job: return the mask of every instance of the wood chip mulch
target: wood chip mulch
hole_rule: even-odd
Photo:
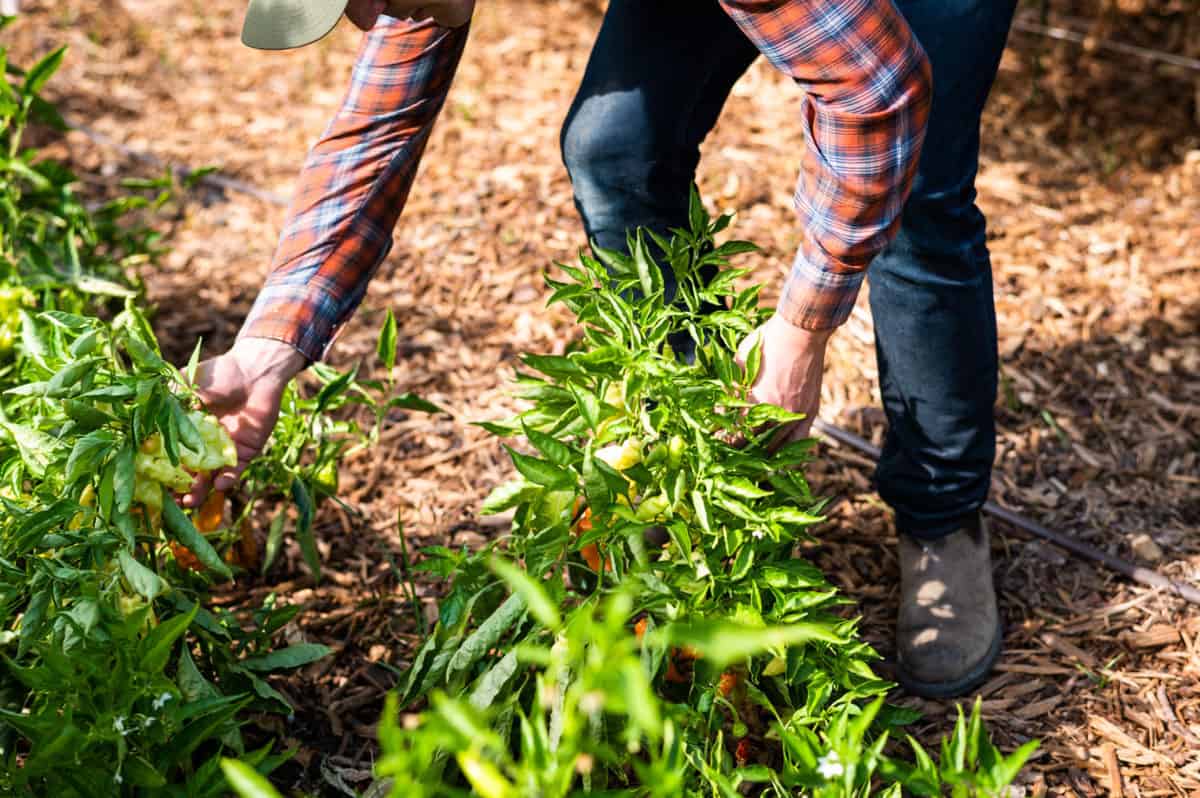
[[[326,579],[314,585],[293,546],[266,578],[247,577],[221,599],[231,603],[275,594],[306,609],[288,635],[332,645],[337,654],[276,683],[296,704],[296,714],[274,729],[299,751],[287,778],[321,794],[350,794],[368,784],[381,697],[407,662],[442,586],[418,578],[415,608],[403,588],[400,522],[410,551],[425,545],[477,546],[503,529],[474,516],[480,498],[509,473],[500,445],[467,422],[506,415],[515,405],[505,393],[520,351],[560,351],[572,332],[562,312],[545,310],[541,272],[585,243],[558,153],[557,135],[599,21],[599,4],[573,0],[483,0],[463,64],[399,229],[394,253],[334,351],[334,364],[373,367],[374,332],[391,306],[401,326],[397,383],[447,408],[452,415],[389,418],[379,446],[354,456],[341,477],[350,512],[328,507],[318,522]],[[978,202],[989,218],[1003,364],[994,500],[1109,551],[1195,584],[1200,569],[1200,75],[1014,32],[985,119]],[[1006,751],[1035,736],[1045,743],[1020,782],[1027,795],[1200,795],[1200,610],[996,526],[996,570],[1007,626],[1005,655],[982,693],[987,720]],[[72,53],[51,91],[70,115],[132,148],[187,166],[217,165],[228,175],[286,197],[306,150],[338,104],[357,40],[347,25],[314,47],[288,54],[256,53],[238,44],[241,0],[185,4],[160,0],[27,0],[20,22],[3,34],[16,64],[68,42]],[[228,346],[263,277],[283,218],[281,209],[237,193],[201,189],[178,206],[169,222],[173,252],[147,278],[160,332],[183,358],[198,335],[213,354]],[[706,148],[699,182],[714,210],[736,210],[735,233],[765,247],[752,264],[773,297],[799,238],[789,199],[799,158],[798,90],[760,62],[740,82]],[[860,604],[866,636],[889,658],[898,579],[890,512],[871,491],[869,461],[830,444],[813,473],[820,490],[840,501],[808,551]],[[835,340],[824,393],[823,416],[879,443],[882,433],[870,324],[865,299]],[[1134,3],[1106,3],[1102,35],[1183,53],[1200,41],[1183,2],[1148,2],[1160,15],[1130,16]],[[146,169],[74,133],[45,141],[97,185]],[[945,731],[954,706],[895,696],[927,713],[916,736],[930,743]],[[1086,23],[1099,17],[1095,2],[1050,0],[1050,16]]]

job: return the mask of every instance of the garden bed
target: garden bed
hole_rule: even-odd
[[[541,273],[552,260],[571,260],[582,239],[557,151],[557,132],[599,17],[586,2],[516,2],[481,10],[457,85],[431,144],[391,260],[334,353],[335,364],[373,363],[374,335],[388,306],[400,321],[400,384],[453,411],[454,417],[394,416],[376,446],[344,469],[342,491],[359,515],[329,509],[316,522],[326,579],[313,585],[298,550],[287,549],[267,578],[246,578],[220,597],[232,605],[273,592],[306,608],[291,631],[297,641],[328,643],[338,653],[275,685],[299,707],[294,720],[277,730],[301,749],[288,778],[311,785],[344,781],[362,788],[382,697],[420,643],[408,599],[399,589],[399,516],[413,545],[477,546],[503,529],[477,519],[480,499],[511,474],[500,445],[464,421],[503,416],[515,406],[506,393],[520,351],[561,352],[569,333],[565,313],[545,310]],[[1014,35],[985,123],[980,202],[991,222],[1004,375],[995,499],[1096,545],[1194,580],[1200,561],[1200,519],[1197,296],[1200,159],[1188,81],[1128,61],[1083,57],[1077,48]],[[1200,731],[1195,642],[1200,613],[1001,530],[997,542],[998,583],[1009,628],[1002,665],[984,691],[984,715],[1005,750],[1034,735],[1046,742],[1027,774],[1053,791],[1105,792],[1116,769],[1133,795],[1197,790],[1193,753]],[[290,55],[251,54],[235,42],[242,4],[226,0],[193,9],[147,0],[125,2],[126,16],[71,1],[25,3],[28,16],[7,32],[18,63],[67,42],[73,53],[51,90],[69,113],[128,145],[183,164],[214,164],[259,187],[286,194],[304,152],[336,104],[353,54],[353,34],[344,30],[312,50]],[[212,353],[228,345],[266,267],[282,217],[280,209],[243,196],[200,190],[180,209],[165,266],[146,277],[160,339],[179,342],[178,361],[200,334]],[[795,90],[761,64],[740,85],[707,149],[700,184],[717,209],[737,209],[736,233],[765,247],[750,263],[770,288],[778,286],[797,238],[789,198],[796,161]],[[889,515],[869,491],[869,466],[855,453],[829,446],[811,473],[816,490],[839,500],[808,552],[861,606],[867,638],[888,656],[897,580]],[[877,441],[881,433],[865,304],[835,339],[823,414]],[[73,133],[51,144],[104,189],[105,178],[139,168]],[[927,712],[920,738],[935,741],[947,728],[949,705],[901,699]],[[436,579],[416,585],[427,609],[443,585]],[[1035,76],[1030,60],[1041,46],[1042,70]]]

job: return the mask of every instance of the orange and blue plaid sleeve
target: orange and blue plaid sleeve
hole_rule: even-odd
[[[268,278],[238,336],[286,341],[314,362],[322,358],[337,331],[359,305],[372,276],[391,249],[393,230],[405,203],[434,122],[443,105],[466,41],[468,28],[446,29],[429,21],[417,23],[386,18],[365,35],[342,106],[308,156],[291,203]]]
[[[898,230],[903,206],[914,180],[930,106],[931,74],[928,59],[904,18],[888,0],[721,0],[723,8],[772,63],[799,83],[806,93],[802,110],[806,137],[795,201],[803,227],[803,239],[781,296],[777,311],[792,324],[811,330],[831,329],[844,322],[852,310],[869,262],[888,244]]]

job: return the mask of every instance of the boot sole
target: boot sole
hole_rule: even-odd
[[[998,626],[992,643],[982,659],[963,676],[951,682],[926,682],[912,678],[905,670],[901,663],[897,670],[897,681],[906,692],[920,697],[932,699],[944,699],[962,696],[983,684],[999,658],[1003,643],[1003,626]]]

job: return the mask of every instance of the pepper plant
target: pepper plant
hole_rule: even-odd
[[[727,268],[727,258],[755,249],[743,241],[714,242],[731,220],[710,218],[693,195],[689,227],[666,238],[644,231],[630,235],[627,254],[598,250],[561,269],[566,279],[548,279],[552,303],[563,303],[578,317],[581,338],[563,355],[525,355],[516,386],[530,406],[515,418],[483,426],[515,442],[508,450],[519,478],[496,489],[483,505],[484,513],[513,512],[510,534],[472,554],[433,548],[422,567],[453,580],[437,626],[417,654],[381,725],[381,774],[394,780],[393,796],[737,795],[741,794],[849,796],[886,792],[997,794],[1013,779],[1035,743],[1005,758],[991,746],[976,714],[958,725],[938,765],[913,741],[907,763],[887,743],[915,714],[884,703],[892,684],[874,674],[875,651],[861,639],[843,598],[817,567],[795,555],[824,506],[803,475],[815,441],[770,447],[775,427],[800,417],[748,399],[761,356],[755,349],[743,368],[733,356],[739,342],[765,320],[756,287],[737,288],[746,270]],[[418,702],[427,708],[403,729],[396,724],[396,708]],[[673,271],[679,293],[667,298],[661,269]]]

